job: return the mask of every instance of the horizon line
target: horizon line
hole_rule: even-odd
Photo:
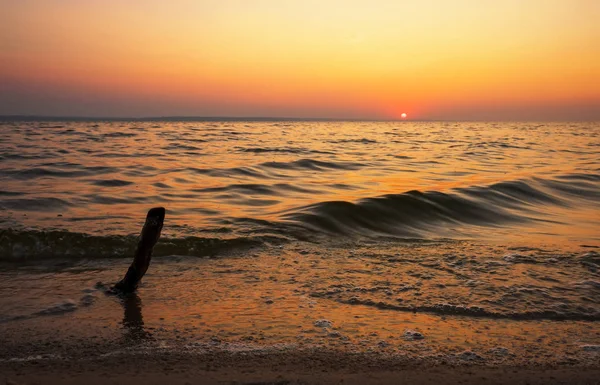
[[[75,122],[80,121],[84,122],[89,121],[191,121],[213,121],[266,122],[289,121],[338,122],[596,122],[599,120],[547,120],[541,119],[537,120],[507,119],[428,119],[392,118],[388,119],[366,118],[339,118],[317,117],[281,117],[259,116],[254,117],[250,116],[195,116],[191,115],[180,116],[176,115],[170,116],[152,116],[134,117],[112,116],[42,115],[32,114],[33,115],[18,114],[13,115],[0,115],[0,121],[4,122],[11,121],[70,121]]]

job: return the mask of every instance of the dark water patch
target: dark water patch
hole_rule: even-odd
[[[119,215],[101,215],[100,216],[96,216],[74,217],[64,217],[63,221],[68,222],[86,222],[105,221],[119,219],[128,219],[128,217],[127,216]]]
[[[446,171],[448,172],[443,172],[439,175],[450,176],[466,176],[475,174],[473,172],[463,171]]]
[[[326,185],[335,189],[344,190],[354,190],[360,188],[357,186],[355,186],[347,184],[337,183],[335,183],[333,184]]]
[[[499,141],[491,141],[487,142],[482,142],[472,143],[468,144],[467,149],[478,149],[489,150],[490,148],[507,149],[532,149],[528,146],[521,146],[505,142]]]
[[[6,153],[0,156],[0,160],[29,160],[48,159],[55,158],[58,156],[49,152],[41,152],[34,154],[12,153]]]
[[[166,151],[178,151],[182,150],[189,151],[199,151],[202,149],[200,148],[195,146],[182,144],[170,144],[161,148]]]
[[[164,156],[164,153],[139,152],[134,153],[112,152],[99,152],[94,155],[99,158],[131,158],[135,159],[140,158],[160,158]]]
[[[62,161],[56,161],[54,162],[45,162],[36,164],[37,166],[42,167],[47,167],[64,168],[68,168],[81,169],[86,167],[79,163],[68,162]]]
[[[204,215],[213,216],[218,215],[221,213],[218,211],[209,209],[202,207],[187,207],[184,209],[171,209],[169,210],[169,214],[174,216],[181,215],[188,215],[191,213],[198,213]],[[201,232],[202,229],[197,230]]]
[[[79,258],[131,258],[137,245],[138,236],[95,236],[87,234],[62,231],[20,231],[9,229],[0,230],[0,260],[17,262],[21,260],[32,259],[64,258],[68,259]],[[203,257],[210,256],[216,256],[236,250],[241,250],[261,246],[267,243],[276,244],[284,242],[284,238],[263,236],[233,238],[229,239],[213,238],[206,238],[191,236],[179,238],[161,238],[154,249],[153,257],[169,256],[174,255]]]
[[[326,151],[312,149],[300,147],[286,147],[274,148],[252,147],[248,148],[240,147],[235,148],[240,152],[257,153],[255,154],[270,153],[279,153],[302,154],[334,154],[334,153]]]
[[[265,195],[274,195],[275,193],[273,189],[266,185],[260,184],[234,184],[230,185],[221,187],[215,187],[199,189],[193,189],[192,191],[196,192],[205,193],[211,193],[229,191],[236,191],[242,193],[248,194]]]
[[[106,187],[122,187],[127,186],[133,184],[133,182],[117,179],[109,179],[107,180],[95,180],[91,182],[93,184],[97,186]]]
[[[305,194],[319,194],[322,192],[318,190],[317,190],[286,183],[278,183],[273,185],[273,187],[277,189],[277,190],[296,193]]]
[[[149,196],[126,197],[122,197],[103,195],[86,195],[85,197],[91,202],[93,203],[105,205],[124,204],[128,204],[141,203],[149,201],[156,198]]]
[[[58,178],[70,178],[84,176],[88,176],[115,172],[118,170],[112,167],[94,166],[88,167],[80,167],[80,169],[72,170],[62,170],[46,167],[37,167],[20,170],[3,170],[4,174],[16,179],[25,180],[47,177]]]
[[[0,197],[7,197],[22,196],[27,194],[28,193],[12,191],[0,190]]]
[[[514,144],[503,142],[495,141],[494,141],[486,143],[490,146],[493,147],[507,148],[518,149],[530,150],[532,148],[529,146],[521,146]]]
[[[224,135],[226,135],[241,136],[251,135],[254,133],[241,131],[225,130],[221,130],[223,131],[219,131]]]
[[[239,217],[237,218],[221,218],[215,220],[215,224],[227,228],[235,229],[236,233],[246,236],[261,236],[274,237],[275,240],[282,240],[291,241],[292,239],[315,242],[315,233],[307,230],[301,226],[293,224],[276,221],[247,217]]]
[[[258,184],[233,184],[225,186],[214,187],[198,189],[193,189],[190,191],[201,193],[233,192],[237,192],[242,194],[255,195],[280,195],[284,192],[290,192],[308,194],[316,194],[318,191],[288,184],[282,183],[272,185]]]
[[[165,192],[161,194],[161,197],[163,197],[168,201],[167,197],[168,198],[185,199],[189,199],[191,200],[199,198],[200,196],[199,194],[195,194],[178,192],[172,193]]]
[[[158,188],[165,189],[169,189],[173,188],[171,186],[161,182],[157,182],[152,185]]]
[[[365,166],[365,164],[353,162],[331,162],[308,159],[301,159],[290,162],[267,162],[260,164],[260,167],[288,170],[314,170],[316,171],[326,169],[349,170],[356,170]]]
[[[580,263],[584,264],[585,265],[593,265],[599,268],[600,268],[600,253],[599,253],[595,251],[590,251],[580,256],[579,259]]]
[[[523,320],[544,320],[567,321],[600,321],[600,312],[590,309],[590,311],[570,311],[540,310],[517,312],[504,312],[489,310],[476,306],[469,306],[446,304],[405,306],[381,301],[365,300],[354,297],[349,299],[336,299],[337,302],[352,305],[359,305],[373,307],[382,310],[389,310],[402,312],[419,313],[428,313],[443,316],[463,316],[473,318],[487,318],[498,319]],[[311,296],[320,298],[328,296],[326,294],[318,293],[311,293]]]
[[[39,212],[53,212],[63,210],[72,206],[72,204],[62,199],[51,197],[40,197],[38,198],[33,198],[25,199],[27,198],[13,199],[4,199],[0,202],[0,206],[6,209],[22,211]]]
[[[175,176],[174,181],[180,184],[187,184],[194,183],[193,181],[180,177],[176,177]]]
[[[437,161],[433,160],[428,160],[424,161],[417,161],[408,163],[408,164],[415,165],[433,165],[444,164],[444,162]]]
[[[375,140],[364,138],[360,138],[362,139],[346,139],[332,140],[328,141],[329,143],[340,144],[354,143],[365,144],[374,144],[378,142]]]
[[[135,177],[140,176],[154,176],[160,173],[167,173],[171,170],[162,170],[162,171],[157,168],[153,166],[147,165],[139,166],[141,165],[134,165],[130,166],[123,166],[124,171],[121,171],[123,175]]]
[[[172,228],[182,234],[188,234],[196,236],[199,234],[217,234],[221,235],[225,234],[230,235],[235,233],[234,229],[227,227],[210,227],[196,228],[192,226],[184,224],[185,225],[173,225]]]
[[[72,128],[68,128],[66,129],[61,131],[56,134],[60,135],[65,135],[78,134],[76,130]]]
[[[109,133],[102,134],[102,137],[105,138],[129,138],[134,137],[139,135],[137,133],[117,132],[111,132]]]
[[[242,176],[260,178],[266,176],[261,172],[256,170],[250,167],[238,167],[232,168],[214,169],[198,168],[191,167],[184,170],[196,174],[206,175],[213,177],[219,177]]]
[[[134,169],[145,171],[157,171],[159,170],[157,167],[149,165],[130,165],[132,166],[128,166],[125,168]]]
[[[275,205],[280,203],[280,200],[268,199],[261,199],[244,197],[236,198],[232,196],[228,196],[227,199],[230,199],[232,204],[237,205],[257,207],[266,207]]]
[[[192,151],[185,151],[181,153],[183,155],[191,157],[206,156],[206,154],[200,152]]]

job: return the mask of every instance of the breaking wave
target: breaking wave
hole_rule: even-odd
[[[592,175],[585,179],[579,178],[576,186],[567,178],[548,180],[522,180],[502,182],[482,187],[478,186],[455,189],[448,193],[436,191],[421,192],[414,190],[399,194],[391,194],[361,200],[357,202],[337,201],[319,202],[285,214],[284,218],[311,229],[332,234],[361,235],[382,235],[406,237],[420,237],[451,236],[451,230],[465,226],[490,227],[532,221],[560,222],[558,219],[546,215],[546,207],[568,207],[579,204],[581,200],[589,202],[597,201],[600,186]]]
[[[7,230],[0,230],[0,260],[15,260],[43,258],[132,258],[138,240],[138,236],[96,236],[65,231],[17,231],[11,229]],[[263,245],[270,242],[275,243],[282,241],[278,238],[265,236],[241,237],[229,239],[209,238],[191,236],[179,238],[162,238],[154,248],[154,256],[183,255],[201,257],[208,257],[234,250],[242,250]]]
[[[282,212],[274,221],[257,218],[222,218],[217,220],[227,227],[228,238],[206,238],[195,236],[164,238],[157,244],[155,255],[209,256],[236,250],[284,242],[291,239],[319,241],[330,239],[366,237],[388,237],[400,239],[420,239],[461,238],[471,233],[462,230],[469,228],[498,227],[531,222],[561,223],[562,218],[548,214],[550,208],[570,208],[574,206],[597,204],[600,191],[598,175],[577,175],[545,179],[506,181],[486,186],[459,188],[447,192],[433,191],[413,191],[363,199],[356,202],[340,201],[325,201]],[[91,235],[66,231],[49,231],[2,229],[0,233],[0,260],[42,257],[129,257],[135,251],[136,236]],[[204,193],[234,191],[240,194],[273,195],[297,191],[296,185],[282,183],[274,185],[250,184],[234,184],[224,187],[199,189]],[[44,210],[52,209],[54,201],[43,201]],[[196,232],[205,234],[208,230],[200,229]]]

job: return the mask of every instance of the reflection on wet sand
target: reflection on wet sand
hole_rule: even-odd
[[[122,324],[125,331],[125,338],[130,341],[134,342],[137,341],[141,342],[152,337],[151,333],[145,330],[142,312],[142,299],[135,293],[129,293],[121,296],[121,301],[124,311]]]

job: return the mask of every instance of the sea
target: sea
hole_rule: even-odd
[[[194,352],[198,349],[222,349],[235,352],[318,348],[457,362],[596,363],[600,356],[600,124],[596,122],[426,122],[149,120],[9,121],[0,122],[0,341],[0,360],[60,360],[82,354],[132,354],[133,346]],[[164,227],[149,270],[136,294],[127,297],[107,296],[103,288],[121,279],[131,261],[147,211],[155,206],[167,209]]]

